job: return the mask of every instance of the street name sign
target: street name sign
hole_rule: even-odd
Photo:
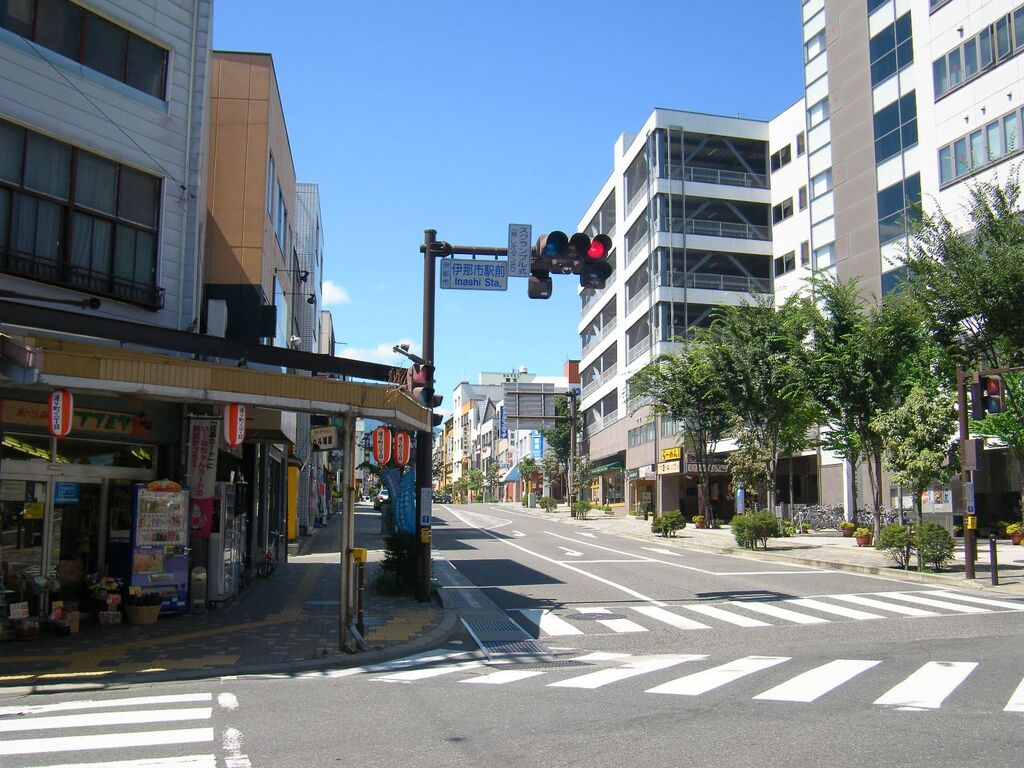
[[[498,261],[445,258],[440,260],[440,289],[484,290],[503,291],[507,290],[507,262]]]
[[[509,224],[508,239],[508,276],[530,278],[530,273],[532,246],[532,225],[514,224]]]

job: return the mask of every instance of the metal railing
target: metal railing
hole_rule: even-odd
[[[30,278],[57,285],[74,288],[103,297],[108,297],[158,310],[164,306],[164,288],[156,286],[143,284],[117,277],[107,272],[95,271],[73,264],[64,264],[19,252],[0,253],[0,272]]]
[[[617,410],[608,413],[602,416],[595,414],[592,422],[587,425],[587,435],[591,436],[614,423],[619,419]]]
[[[669,220],[670,232],[683,232],[694,235],[770,241],[771,237],[771,231],[769,227],[730,222],[693,219],[685,219],[674,217]],[[661,222],[663,228],[665,222]]]
[[[582,389],[582,396],[585,398],[598,389],[601,385],[614,377],[617,370],[617,362],[606,368],[598,374],[590,381],[585,384]]]
[[[661,272],[658,277],[658,284],[667,287],[685,287],[694,289],[728,291],[752,293],[771,293],[771,281],[766,279],[742,276],[707,273],[701,273]]]
[[[648,301],[649,297],[648,285],[646,283],[643,288],[635,293],[627,302],[627,315],[633,311],[638,306]]]
[[[642,355],[648,352],[651,347],[651,339],[649,335],[641,341],[628,348],[627,350],[626,363],[631,363]]]
[[[644,235],[630,244],[627,249],[627,264],[631,262],[636,255],[642,251],[643,247],[650,241],[650,233],[646,232]]]
[[[669,178],[677,179],[681,177],[687,181],[751,188],[768,189],[768,179],[766,175],[744,172],[718,169],[700,166],[688,165],[681,169],[677,166],[671,166],[669,170]]]

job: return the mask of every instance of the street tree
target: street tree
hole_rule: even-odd
[[[551,487],[558,483],[562,476],[562,466],[558,458],[553,450],[548,450],[544,454],[540,463],[540,467],[542,472],[545,484]]]
[[[466,482],[466,490],[475,495],[481,491],[484,485],[484,472],[478,468],[470,468],[465,476]]]
[[[820,444],[850,463],[856,479],[858,465],[864,461],[869,480],[875,537],[880,529],[882,502],[882,460],[884,441],[877,429],[876,417],[900,404],[911,380],[908,370],[919,364],[922,339],[920,318],[912,303],[900,293],[890,293],[880,302],[865,303],[854,281],[841,282],[833,278],[817,278],[811,284],[817,301],[812,314],[813,341],[812,352],[808,359],[807,380],[821,411],[824,423]],[[856,481],[852,487],[854,521],[858,510]]]
[[[519,470],[521,479],[524,484],[524,490],[523,499],[531,491],[532,476],[538,471],[538,465],[536,460],[531,456],[526,456],[518,462],[517,467]]]
[[[934,482],[947,482],[958,469],[960,452],[949,450],[956,431],[956,410],[952,393],[931,390],[915,383],[902,403],[892,409],[876,415],[872,427],[882,438],[884,445],[884,462],[893,480],[909,489],[913,494],[918,523],[923,523],[922,493]]]
[[[589,490],[594,477],[595,477],[589,457],[585,456],[576,456],[573,461],[572,476],[572,484],[578,499],[582,501],[584,496],[589,494]]]
[[[491,460],[488,463],[483,475],[483,483],[486,490],[492,500],[499,498],[498,489],[501,479],[502,471],[497,461]]]
[[[556,420],[552,428],[540,430],[544,439],[546,448],[545,455],[552,450],[558,461],[564,467],[568,467],[572,434],[571,406],[569,396],[556,396],[554,403]],[[582,434],[582,414],[576,413],[576,434]]]
[[[816,412],[804,375],[807,353],[804,343],[809,331],[810,316],[804,301],[793,296],[776,309],[767,297],[746,305],[717,307],[709,328],[698,331],[697,339],[708,344],[713,369],[721,380],[727,403],[737,426],[740,449],[748,446],[750,455],[760,456],[763,462],[755,486],[770,508],[775,508],[775,476],[780,455],[799,443],[797,434],[814,423]]]
[[[676,421],[684,451],[693,456],[700,490],[698,497],[698,513],[710,523],[714,521],[708,511],[710,467],[720,442],[734,423],[733,414],[727,403],[728,395],[724,387],[724,380],[715,369],[708,342],[688,341],[679,352],[662,354],[635,374],[629,382],[630,401],[638,404],[631,410],[634,414],[648,408],[651,414]]]

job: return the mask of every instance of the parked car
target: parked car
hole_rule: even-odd
[[[389,492],[386,488],[382,488],[375,497],[374,502],[374,510],[381,510],[383,502],[389,501]]]

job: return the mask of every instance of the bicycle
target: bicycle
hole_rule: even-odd
[[[264,554],[264,558],[257,568],[257,575],[265,578],[272,574],[276,568],[274,552],[276,548],[276,543],[283,535],[277,531],[271,530],[269,536],[271,542],[268,546]]]

